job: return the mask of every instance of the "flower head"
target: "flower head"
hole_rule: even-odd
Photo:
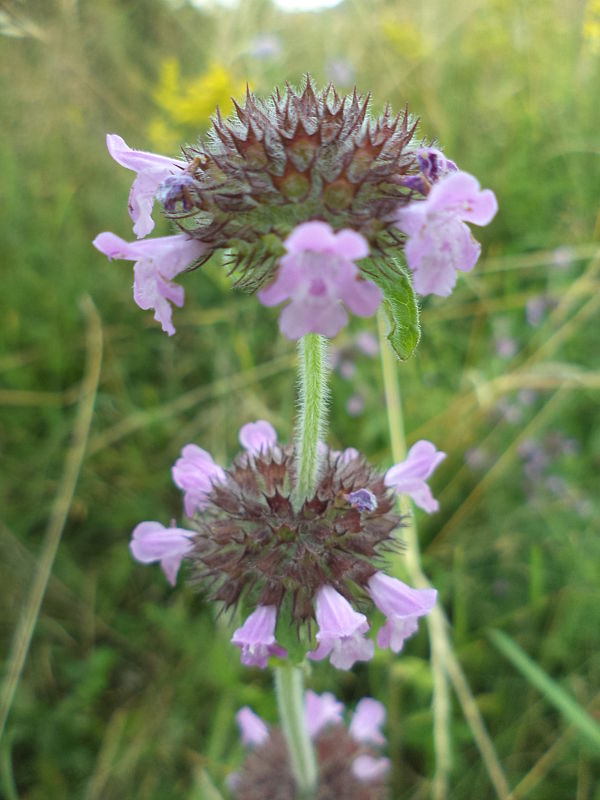
[[[287,651],[278,645],[275,639],[275,630],[277,618],[277,610],[275,606],[259,606],[246,620],[243,626],[235,631],[231,639],[232,643],[240,648],[242,663],[247,666],[255,666],[262,669],[266,668],[269,657],[274,655],[282,658],[287,655]]]
[[[162,568],[170,584],[174,586],[182,560],[189,553],[193,546],[192,540],[194,533],[188,530],[172,527],[167,528],[158,522],[152,521],[139,523],[132,533],[130,544],[131,553],[136,560],[142,563],[160,562]]]
[[[331,586],[324,586],[318,591],[316,599],[316,616],[319,629],[316,635],[318,646],[316,650],[309,652],[308,657],[312,660],[321,660],[329,656],[332,665],[345,670],[350,669],[356,661],[370,660],[374,654],[374,642],[363,638],[369,627],[366,616],[353,610],[349,602]]]
[[[390,765],[389,759],[380,756],[380,747],[386,744],[383,736],[358,736],[357,719],[365,718],[369,714],[377,717],[377,725],[381,724],[385,715],[383,707],[375,700],[367,698],[360,701],[349,729],[343,723],[344,706],[331,694],[317,695],[309,690],[305,697],[305,713],[317,760],[319,781],[314,800],[323,800],[336,797],[342,800],[384,800],[387,796],[385,781]],[[279,727],[269,727],[246,706],[236,716],[242,735],[242,741],[249,749],[241,769],[228,784],[236,800],[287,800],[295,796],[294,781],[284,737]]]
[[[497,210],[497,202],[492,190],[481,190],[478,181],[470,174],[458,171],[448,173],[436,182],[425,200],[419,200],[399,208],[396,215],[396,226],[408,236],[405,248],[407,263],[412,272],[416,291],[424,295],[431,293],[448,297],[455,284],[457,271],[468,271],[473,268],[479,256],[481,247],[472,237],[466,222],[486,226],[493,218]]]
[[[420,440],[411,447],[405,460],[395,465],[388,470],[385,476],[385,485],[391,487],[399,494],[408,495],[417,505],[428,513],[436,512],[439,508],[439,503],[434,498],[426,481],[432,474],[437,467],[446,457],[446,453],[437,450],[433,444],[426,440]]]
[[[402,650],[405,639],[413,635],[418,630],[418,618],[429,613],[435,604],[437,597],[437,591],[433,589],[413,589],[397,579],[378,572],[369,580],[369,593],[375,604],[387,617],[385,625],[379,630],[377,640],[379,647],[384,648],[390,647],[396,653]]]
[[[138,238],[144,237],[154,229],[154,222],[151,215],[155,195],[163,180],[181,171],[187,166],[187,162],[130,148],[121,137],[115,134],[108,134],[106,138],[107,147],[111,156],[121,165],[136,172],[137,176],[131,188],[129,199],[129,212],[134,225],[133,229]]]
[[[135,261],[134,274],[134,299],[138,306],[145,310],[154,309],[156,319],[168,335],[172,335],[176,332],[172,322],[171,302],[181,308],[184,301],[184,289],[171,281],[173,278],[183,271],[203,253],[205,249],[201,242],[194,240],[183,234],[140,241],[128,242],[108,231],[98,235],[92,244],[110,259],[116,258]]]
[[[334,337],[349,320],[344,304],[354,313],[364,317],[373,315],[381,302],[382,292],[375,284],[363,278],[354,262],[368,255],[369,249],[367,241],[359,234],[351,230],[343,230],[335,233],[328,224],[320,221],[313,221],[300,224],[284,243],[288,253],[281,260],[275,281],[258,292],[259,301],[268,306],[277,305],[289,298],[290,302],[281,313],[279,323],[282,333],[290,339],[297,339],[309,332],[320,333],[326,336]]]

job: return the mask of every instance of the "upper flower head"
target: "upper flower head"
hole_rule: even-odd
[[[168,581],[174,586],[182,560],[189,553],[193,546],[192,540],[194,533],[188,530],[172,527],[166,528],[161,523],[153,521],[138,523],[132,534],[130,549],[134,558],[141,563],[151,563],[159,561]]]
[[[437,450],[433,444],[426,440],[420,440],[411,447],[405,460],[395,465],[388,470],[385,476],[385,485],[391,487],[399,494],[408,495],[417,505],[428,513],[439,510],[439,503],[434,498],[429,487],[425,481],[429,478],[437,467],[446,457],[446,453]]]
[[[108,231],[98,235],[92,244],[110,259],[116,258],[135,261],[134,274],[134,300],[141,309],[155,309],[155,319],[160,322],[163,330],[170,336],[176,332],[172,322],[172,311],[170,301],[181,308],[184,301],[184,289],[171,281],[173,278],[183,271],[203,253],[205,248],[202,243],[183,234],[140,241],[128,242]]]
[[[470,174],[460,171],[451,171],[435,183],[426,199],[412,202],[408,206],[400,207],[396,214],[396,226],[408,236],[405,248],[407,263],[413,273],[415,290],[421,294],[449,295],[455,284],[457,270],[468,271],[473,268],[479,256],[481,247],[473,238],[465,223],[470,222],[479,225],[487,225],[493,218],[497,210],[497,203],[494,193],[488,189],[482,191],[477,180]]]
[[[320,333],[326,336],[334,337],[349,319],[343,303],[354,313],[360,316],[372,316],[382,300],[382,292],[375,284],[361,277],[359,270],[353,261],[366,257],[369,252],[368,242],[361,235],[351,230],[343,230],[335,233],[329,225],[320,221],[311,221],[299,225],[284,243],[288,254],[282,258],[275,281],[258,293],[259,300],[266,306],[277,305],[287,299],[292,300],[281,313],[279,323],[282,333],[290,339],[297,339],[309,332]]]
[[[129,199],[129,212],[134,225],[133,229],[138,238],[142,238],[151,232],[155,226],[151,215],[155,196],[158,188],[165,178],[179,172],[187,166],[187,162],[147,152],[131,149],[119,135],[109,133],[106,138],[107,147],[111,156],[122,166],[137,172],[137,176],[131,188]]]

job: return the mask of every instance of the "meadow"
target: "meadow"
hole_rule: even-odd
[[[600,144],[600,3],[596,0],[421,0],[350,0],[318,13],[286,14],[266,0],[242,0],[237,7],[170,0],[16,0],[0,3],[0,238],[3,266],[0,372],[0,613],[4,669],[0,693],[0,794],[4,799],[211,800],[226,795],[225,780],[243,758],[233,715],[245,703],[273,722],[276,712],[267,674],[242,668],[230,642],[232,623],[182,580],[174,591],[157,567],[142,567],[129,557],[129,535],[137,522],[181,517],[181,496],[171,481],[170,468],[185,443],[196,442],[225,464],[238,451],[237,430],[244,421],[268,417],[286,442],[294,424],[295,347],[277,332],[277,314],[232,286],[218,257],[186,279],[186,306],[177,313],[177,336],[169,337],[132,302],[130,263],[106,261],[90,244],[100,230],[131,236],[126,206],[131,177],[106,152],[105,133],[119,133],[133,147],[172,154],[206,130],[217,103],[227,115],[247,86],[263,95],[310,72],[317,83],[372,92],[373,109],[409,107],[420,119],[420,133],[440,142],[446,154],[497,194],[500,211],[492,224],[479,232],[484,255],[449,298],[427,297],[421,303],[422,338],[416,354],[402,365],[363,350],[364,333],[378,336],[376,321],[354,319],[335,341],[329,440],[337,447],[359,445],[373,463],[388,467],[403,415],[407,441],[428,438],[449,455],[431,482],[441,510],[432,516],[416,513],[423,570],[440,593],[451,647],[432,656],[425,623],[400,656],[379,652],[373,662],[335,676],[326,664],[314,665],[310,686],[352,703],[367,693],[386,703],[393,799],[600,800],[600,548],[598,475],[600,466]]]

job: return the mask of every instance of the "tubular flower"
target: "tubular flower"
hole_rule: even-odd
[[[460,171],[449,172],[436,182],[425,200],[419,200],[398,209],[396,216],[396,226],[408,236],[405,248],[407,263],[413,273],[415,290],[422,295],[433,294],[448,296],[456,283],[457,271],[470,271],[479,258],[481,247],[473,238],[465,222],[470,222],[481,226],[489,224],[497,212],[497,203],[494,193],[489,189],[481,190],[478,181],[470,174]]]
[[[173,278],[184,270],[193,262],[201,256],[205,249],[201,242],[194,240],[183,234],[141,241],[127,242],[109,231],[98,235],[92,244],[110,259],[115,258],[135,261],[134,274],[134,299],[138,306],[145,310],[154,309],[156,319],[168,335],[172,335],[176,332],[172,322],[171,302],[181,308],[184,301],[184,289],[171,281]]]
[[[337,797],[347,800],[386,800],[388,796],[385,780],[390,767],[389,759],[379,756],[380,747],[385,745],[385,738],[379,733],[378,737],[366,738],[357,733],[364,721],[357,725],[357,718],[371,716],[379,727],[385,718],[385,710],[381,704],[370,698],[360,700],[348,730],[343,721],[344,706],[330,694],[318,695],[308,690],[305,699],[305,714],[310,735],[313,740],[318,767],[319,781],[314,800],[326,800]],[[236,800],[292,800],[296,794],[287,748],[282,733],[278,727],[269,727],[246,707],[237,716],[243,741],[250,749],[240,771],[229,784]]]
[[[400,179],[404,185],[414,189],[424,195],[428,194],[433,184],[446,175],[450,173],[458,170],[456,164],[445,156],[440,150],[432,147],[421,147],[416,152],[421,174],[408,176]]]
[[[379,631],[377,638],[378,646],[382,648],[390,648],[395,654],[402,650],[405,640],[414,634],[418,628],[418,618],[429,613],[435,604],[437,597],[437,591],[433,589],[413,589],[397,579],[379,572],[372,576],[369,582],[369,593],[377,608],[385,614],[387,618],[385,624]]]
[[[128,207],[131,218],[134,223],[133,229],[138,238],[144,237],[154,229],[154,222],[151,215],[155,196],[160,185],[171,176],[187,168],[187,162],[130,148],[121,137],[115,134],[107,134],[106,143],[110,154],[120,165],[136,172],[137,176],[131,188]]]
[[[433,496],[426,481],[433,473],[437,467],[446,457],[446,453],[437,450],[433,444],[426,440],[420,440],[411,447],[405,460],[393,466],[385,474],[385,485],[392,488],[399,494],[408,495],[414,503],[428,513],[433,513],[439,509],[439,503]]]
[[[193,531],[172,527],[166,528],[161,523],[153,521],[138,523],[132,534],[130,549],[135,560],[144,563],[160,562],[162,569],[170,584],[174,587],[181,562],[193,547],[191,540],[194,535]]]
[[[172,467],[172,477],[176,486],[184,491],[184,506],[186,515],[191,518],[195,512],[204,510],[208,504],[208,498],[212,490],[213,482],[223,482],[225,478],[225,472],[221,467],[215,464],[211,454],[194,444],[188,444],[182,449],[181,456]]]
[[[368,661],[374,656],[374,643],[363,636],[370,628],[365,615],[355,611],[346,599],[330,586],[325,586],[318,590],[316,598],[316,617],[319,628],[316,637],[319,646],[307,656],[312,660],[321,660],[329,656],[332,665],[345,670],[350,669],[356,661]]]
[[[262,669],[266,667],[270,656],[274,655],[283,658],[287,655],[287,651],[276,643],[275,636],[275,629],[277,617],[277,611],[275,606],[259,606],[247,619],[243,626],[235,631],[232,637],[232,643],[241,649],[241,662],[247,666],[256,666]]]
[[[347,228],[335,234],[328,224],[317,220],[299,225],[284,243],[288,254],[281,259],[275,281],[258,292],[258,298],[266,306],[277,305],[288,299],[292,300],[281,313],[279,323],[281,331],[287,338],[297,339],[310,332],[332,337],[336,335],[349,319],[344,305],[357,315],[367,317],[375,313],[382,299],[382,292],[374,283],[361,277],[359,270],[353,261],[366,257],[369,252],[368,242],[359,234]]]

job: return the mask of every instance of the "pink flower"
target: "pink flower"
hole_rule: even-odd
[[[369,581],[369,593],[377,608],[385,614],[387,618],[385,624],[378,632],[377,641],[379,647],[384,648],[390,647],[393,652],[397,653],[401,651],[405,640],[414,634],[418,628],[418,618],[429,613],[435,604],[437,597],[437,591],[433,589],[413,589],[399,580],[386,575],[381,572],[376,572]]]
[[[445,157],[441,151],[432,147],[426,148],[419,148],[416,153],[421,172],[417,175],[410,175],[402,178],[400,182],[404,185],[414,189],[425,195],[429,192],[431,185],[450,173],[458,170],[457,166],[453,161]]]
[[[259,300],[266,306],[278,305],[287,299],[292,300],[283,310],[279,318],[280,331],[290,339],[297,339],[310,332],[318,333],[331,337],[335,336],[348,321],[348,315],[342,302],[355,314],[365,317],[373,315],[381,302],[382,292],[375,284],[362,278],[359,270],[354,261],[366,257],[369,252],[368,242],[354,230],[346,229],[335,233],[327,223],[319,221],[311,221],[297,226],[284,243],[288,254],[282,257],[276,278],[270,285],[258,292]]]
[[[240,730],[242,744],[246,746],[259,746],[265,743],[269,738],[269,731],[267,726],[263,720],[247,706],[240,709],[236,715],[236,721]]]
[[[188,530],[172,527],[167,528],[158,522],[152,521],[139,523],[132,533],[130,544],[130,550],[134,558],[140,563],[151,563],[159,561],[169,583],[174,587],[181,563],[186,554],[193,548],[193,541],[194,533]]]
[[[134,274],[134,299],[138,306],[145,310],[154,309],[156,319],[168,335],[174,335],[175,329],[171,321],[172,311],[170,301],[181,308],[184,301],[184,288],[173,283],[172,279],[200,256],[206,249],[206,245],[183,234],[164,237],[141,241],[127,242],[109,231],[98,235],[92,244],[110,259],[115,258],[135,261]]]
[[[320,629],[316,635],[318,647],[306,656],[312,660],[321,660],[329,656],[332,665],[340,669],[349,670],[356,661],[368,661],[374,656],[374,643],[363,636],[370,629],[365,615],[355,611],[347,600],[332,587],[327,585],[318,590],[316,598],[316,619]]]
[[[481,247],[473,238],[465,222],[486,225],[492,220],[497,210],[497,201],[492,190],[481,190],[478,181],[468,173],[459,171],[448,173],[435,183],[426,199],[413,202],[397,211],[396,226],[408,236],[405,249],[408,265],[414,275],[414,288],[422,295],[433,294],[448,296],[455,285],[457,270],[468,271],[473,268],[479,256]]]
[[[344,705],[336,699],[334,695],[330,693],[325,693],[318,695],[311,690],[307,690],[305,696],[305,717],[307,729],[310,737],[314,739],[318,737],[323,730],[330,725],[334,725],[343,724],[343,719]]]
[[[147,152],[131,149],[119,135],[109,133],[106,138],[107,147],[111,156],[120,165],[136,172],[137,176],[131,188],[129,199],[129,212],[134,225],[133,230],[138,238],[142,238],[151,232],[155,226],[151,216],[155,194],[163,180],[169,176],[178,173],[188,166],[187,162]]]
[[[433,444],[426,440],[420,440],[411,447],[404,461],[391,467],[386,473],[384,481],[386,486],[393,488],[399,494],[408,495],[417,505],[428,513],[436,512],[439,508],[439,503],[434,498],[429,487],[425,482],[432,474],[437,467],[446,457],[446,453],[437,450]]]
[[[287,655],[287,651],[276,643],[275,634],[277,615],[275,606],[259,606],[246,620],[243,626],[235,631],[231,639],[232,643],[241,649],[241,662],[247,666],[256,666],[262,669],[266,668],[270,656],[274,655],[282,658]]]
[[[252,455],[256,455],[269,449],[277,443],[277,434],[274,428],[268,421],[262,420],[258,420],[257,422],[244,424],[239,432],[239,440],[242,446]]]
[[[373,698],[363,698],[357,705],[349,730],[350,735],[359,743],[381,745],[385,744],[385,738],[380,730],[385,721],[386,715],[385,706]]]
[[[352,772],[357,779],[364,783],[369,783],[380,780],[385,777],[391,765],[389,758],[377,758],[364,754],[356,757],[351,766]]]
[[[188,444],[182,450],[181,455],[172,468],[172,477],[176,486],[184,491],[184,506],[186,515],[191,518],[196,510],[203,511],[207,505],[207,500],[215,482],[224,482],[226,477],[223,469],[215,463],[211,455],[206,451],[194,444]]]

